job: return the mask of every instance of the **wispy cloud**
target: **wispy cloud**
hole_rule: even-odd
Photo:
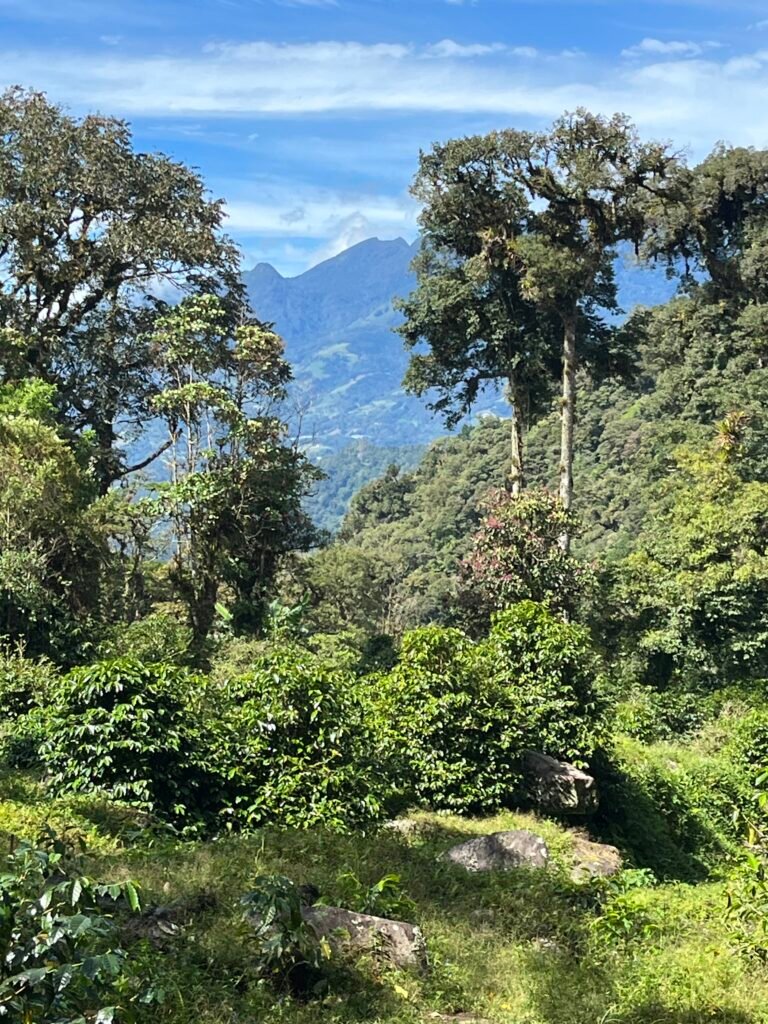
[[[708,50],[719,48],[720,44],[713,41],[708,41],[703,43],[677,40],[665,41],[653,38],[646,38],[634,46],[623,50],[621,55],[627,58],[646,58],[650,56],[679,58],[700,56]]]
[[[406,194],[396,196],[321,188],[313,185],[269,179],[229,183],[228,194],[233,197],[226,204],[228,229],[242,236],[252,235],[323,240],[344,234],[348,242],[350,226],[365,221],[367,235],[378,233],[388,237],[413,234],[416,224],[417,204]],[[340,244],[339,251],[347,246]]]
[[[424,56],[436,58],[471,58],[508,51],[509,47],[503,43],[477,44],[461,44],[449,39],[444,39],[437,43],[426,46],[423,51]],[[530,49],[529,51],[532,55],[536,54],[536,50]]]
[[[677,143],[708,147],[718,136],[759,145],[768,144],[768,69],[763,51],[719,57],[717,49],[695,55],[685,42],[686,52],[670,50],[673,43],[646,44],[636,60],[624,63],[574,55],[567,61],[520,47],[501,50],[491,44],[444,40],[427,47],[393,43],[322,42],[279,44],[264,41],[211,45],[198,52],[137,57],[106,50],[98,54],[30,50],[0,53],[0,66],[7,82],[29,83],[78,108],[172,119],[195,118],[334,115],[348,118],[362,113],[379,120],[415,113],[491,115],[506,123],[513,119],[545,120],[580,105],[602,112],[626,111],[648,132],[674,138]]]

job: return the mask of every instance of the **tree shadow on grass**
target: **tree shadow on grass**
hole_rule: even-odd
[[[636,866],[651,869],[658,878],[692,882],[705,881],[710,872],[707,858],[713,860],[724,853],[721,837],[701,813],[686,800],[684,793],[674,788],[672,781],[657,777],[653,783],[660,788],[659,799],[655,800],[640,783],[616,765],[605,759],[597,767],[601,792],[600,808],[589,828],[597,837],[621,847]]]

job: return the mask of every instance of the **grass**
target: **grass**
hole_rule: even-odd
[[[20,834],[46,823],[68,823],[88,839],[91,851],[90,873],[111,880],[130,877],[140,883],[144,906],[180,902],[192,907],[181,938],[160,949],[138,950],[141,970],[163,998],[149,1015],[155,1024],[278,1024],[410,1024],[466,1012],[502,1024],[768,1024],[768,971],[739,958],[731,949],[725,918],[725,882],[630,887],[637,873],[620,878],[598,909],[596,887],[573,884],[566,869],[573,833],[549,821],[522,814],[505,814],[479,821],[426,814],[413,815],[418,826],[406,836],[388,829],[369,836],[338,836],[321,832],[265,831],[257,835],[189,843],[146,837],[137,843],[131,814],[86,800],[46,801],[38,785],[25,778],[0,779],[0,829]],[[258,977],[248,928],[242,920],[238,901],[257,874],[278,873],[316,885],[330,902],[341,892],[339,875],[351,870],[366,886],[393,872],[415,904],[414,918],[427,938],[433,969],[425,976],[382,970],[371,962],[336,972],[329,996],[304,1003],[274,993]],[[545,838],[552,852],[553,869],[472,877],[436,859],[441,850],[472,835],[512,828],[529,828]]]
[[[140,884],[144,906],[176,904],[189,908],[182,935],[158,949],[145,945],[132,949],[138,971],[161,1000],[146,1013],[154,1024],[363,1024],[411,1024],[469,1014],[499,1024],[768,1024],[768,969],[737,955],[725,916],[727,884],[722,862],[699,881],[674,879],[652,886],[632,866],[609,885],[575,884],[567,869],[575,832],[525,813],[476,820],[418,812],[408,833],[385,829],[369,835],[340,836],[319,831],[270,831],[203,842],[183,841],[141,830],[145,823],[138,814],[94,798],[50,799],[36,780],[19,774],[0,776],[0,834],[33,837],[47,826],[85,840],[89,851],[89,873],[106,882],[131,878]],[[345,872],[352,872],[365,887],[394,872],[415,907],[412,917],[426,935],[432,967],[426,976],[382,969],[373,962],[335,968],[328,995],[303,1003],[272,990],[259,977],[249,931],[238,904],[257,874],[285,874],[298,883],[312,882],[330,903],[340,899]],[[655,811],[676,843],[698,833],[708,779],[694,755],[667,745],[649,749],[627,743],[620,748],[621,761],[630,778],[641,781],[644,798],[663,798]],[[551,850],[552,869],[472,876],[438,860],[440,852],[472,835],[523,827],[542,835]],[[665,808],[667,778],[680,776],[686,784],[675,788],[679,806]],[[642,844],[634,844],[634,864],[643,867]],[[640,819],[623,823],[640,828]]]

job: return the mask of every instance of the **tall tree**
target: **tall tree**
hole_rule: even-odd
[[[605,340],[614,332],[599,322],[599,310],[616,311],[617,301],[613,268],[618,243],[627,242],[639,247],[646,233],[648,197],[662,198],[676,160],[664,144],[642,142],[630,120],[622,114],[607,118],[581,110],[563,116],[545,133],[506,131],[500,134],[509,163],[509,173],[517,187],[525,191],[529,201],[524,230],[506,241],[511,267],[518,273],[521,293],[547,316],[556,315],[562,326],[562,371],[560,497],[565,510],[571,509],[573,494],[573,454],[578,364],[586,342],[579,329],[580,318],[589,318]],[[561,541],[567,551],[570,539],[566,531]]]
[[[95,467],[102,492],[137,466],[129,466],[123,440],[135,438],[151,415],[153,397],[162,389],[158,351],[151,343],[151,326],[164,305],[159,296],[178,298],[180,293],[215,293],[226,297],[233,310],[242,302],[236,247],[222,234],[223,204],[209,198],[199,174],[160,154],[135,153],[127,124],[101,115],[74,119],[41,95],[14,88],[0,97],[0,379],[38,378],[55,386],[59,421],[72,435],[90,431],[96,437]],[[154,450],[138,460],[141,468],[159,454]]]
[[[665,259],[674,271],[682,268],[689,288],[704,284],[707,298],[744,303],[764,303],[768,295],[768,151],[718,145],[706,159],[693,168],[677,167],[674,202],[652,203],[649,210],[649,234],[646,249],[651,256]]]
[[[249,631],[259,626],[267,596],[281,553],[310,546],[315,534],[301,506],[302,499],[316,473],[302,454],[286,442],[284,425],[274,414],[274,405],[283,399],[291,368],[284,359],[282,341],[274,332],[255,321],[244,321],[231,333],[227,308],[216,296],[196,296],[185,300],[157,321],[154,337],[170,382],[154,403],[155,411],[166,420],[169,437],[169,482],[158,485],[160,508],[171,527],[171,579],[187,609],[198,647],[203,648],[214,621],[216,606],[222,589],[229,595],[234,628]]]
[[[18,385],[0,385],[0,643],[20,643],[32,654],[44,654],[69,663],[80,643],[89,639],[90,626],[99,618],[103,596],[104,567],[114,563],[109,548],[109,499],[97,500],[87,444],[76,452],[56,430],[53,388],[39,381],[28,381]]]
[[[509,160],[501,136],[494,134],[450,141],[420,155],[420,166],[411,191],[423,205],[420,221],[422,233],[420,251],[413,265],[418,279],[415,291],[398,305],[406,318],[399,330],[412,354],[405,381],[406,388],[418,396],[428,396],[431,408],[442,415],[450,428],[471,410],[485,388],[504,385],[512,414],[510,489],[517,494],[524,485],[524,432],[531,420],[549,406],[558,353],[555,317],[540,316],[534,303],[522,296],[519,277],[509,262],[505,243],[523,231],[527,205],[525,194],[509,173]]]

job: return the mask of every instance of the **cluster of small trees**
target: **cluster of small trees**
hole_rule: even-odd
[[[70,663],[87,654],[110,623],[135,621],[163,601],[183,606],[201,653],[214,627],[217,605],[223,605],[237,628],[258,627],[280,553],[310,542],[312,528],[300,505],[314,473],[301,453],[288,443],[277,410],[291,375],[278,336],[250,312],[240,279],[237,249],[222,231],[223,203],[210,199],[197,173],[161,155],[136,153],[126,124],[101,116],[73,119],[41,95],[14,89],[0,97],[0,420],[3,470],[0,479],[0,632],[11,641]]]
[[[98,662],[61,675],[45,664],[14,657],[0,658],[0,694],[7,712],[0,728],[0,763],[14,767],[41,767],[52,793],[95,793],[137,806],[164,821],[219,830],[272,824],[345,830],[367,824],[412,803],[457,811],[495,810],[520,800],[522,759],[530,747],[586,762],[600,736],[601,720],[594,657],[586,630],[563,622],[542,605],[524,601],[498,617],[488,637],[476,643],[459,630],[431,627],[407,633],[398,663],[387,670],[353,662],[338,645],[323,652],[321,643],[281,637],[248,652],[245,670],[223,650],[209,677],[168,663],[142,661],[134,656]]]

